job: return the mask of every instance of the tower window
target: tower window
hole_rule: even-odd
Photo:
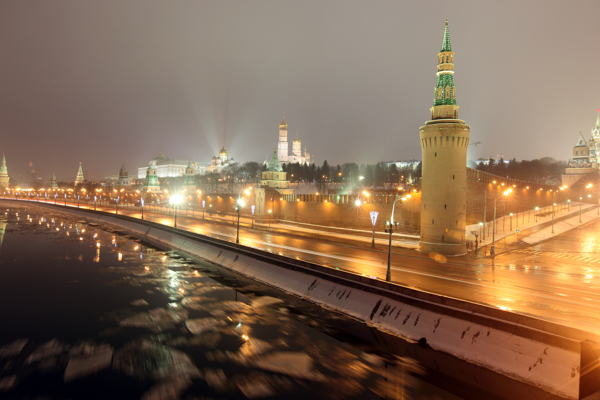
[[[455,175],[453,173],[453,179],[455,179]]]
[[[432,218],[432,224],[434,224],[434,220]]]
[[[444,208],[445,209],[447,209],[447,205],[445,203]]]
[[[437,157],[437,152],[436,153],[435,151],[434,156]]]

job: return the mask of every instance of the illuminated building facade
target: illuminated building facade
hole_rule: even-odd
[[[585,138],[581,133],[572,151],[572,158],[568,161],[566,170],[562,177],[562,185],[570,186],[583,177],[596,177],[600,172],[599,156],[600,154],[600,110],[598,110],[597,120],[595,126],[592,130],[590,139],[586,142]]]
[[[301,142],[297,134],[292,144],[292,153],[289,155],[288,140],[288,126],[284,117],[282,121],[279,125],[279,139],[276,150],[280,164],[297,163],[309,165],[311,162],[311,158],[306,148],[305,149],[304,156],[302,155]]]
[[[180,160],[170,159],[162,153],[148,163],[154,163],[159,178],[174,177],[180,177],[185,174],[185,170],[188,164],[191,162],[196,174],[200,173],[199,167],[195,161],[191,160]],[[138,179],[144,179],[148,168],[147,166],[138,167]]]
[[[228,153],[225,148],[224,145],[219,153],[218,157],[214,156],[211,161],[211,164],[204,167],[199,168],[201,174],[210,173],[222,173],[223,169],[235,163],[234,159],[229,157]]]
[[[469,142],[470,128],[464,121],[458,119],[458,108],[456,100],[456,91],[453,78],[454,70],[454,53],[451,46],[448,23],[446,22],[441,50],[438,54],[437,82],[434,92],[434,98],[430,121],[420,128],[420,139],[422,151],[422,196],[420,230],[420,251],[425,254],[436,253],[447,255],[460,255],[466,253],[465,229],[466,225],[466,172],[467,150]]]

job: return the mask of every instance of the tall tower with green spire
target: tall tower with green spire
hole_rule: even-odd
[[[75,182],[75,186],[79,185],[84,183],[84,176],[83,174],[81,162],[80,163],[78,171]]]
[[[9,185],[9,177],[7,172],[7,168],[6,163],[5,156],[3,153],[2,165],[1,163],[0,170],[0,187],[5,188],[3,189],[8,189]]]
[[[420,128],[420,139],[422,151],[422,186],[420,234],[420,251],[425,254],[436,253],[447,255],[460,255],[466,253],[466,163],[470,132],[470,127],[462,120],[458,119],[458,106],[456,100],[456,89],[454,83],[454,54],[451,45],[448,23],[446,20],[441,50],[438,54],[437,79],[430,121]]]
[[[145,182],[142,189],[150,193],[161,193],[160,184],[158,178],[156,165],[153,160],[149,166],[147,170],[146,175]]]

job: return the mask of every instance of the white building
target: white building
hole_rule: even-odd
[[[213,157],[210,165],[200,167],[200,173],[204,174],[209,173],[221,173],[224,168],[235,163],[234,159],[228,157],[228,153],[223,145],[222,149],[219,153],[219,157],[215,156]]]
[[[311,164],[311,158],[306,148],[305,147],[304,156],[302,154],[301,142],[297,134],[295,139],[293,140],[292,153],[289,155],[288,140],[287,136],[288,130],[288,126],[284,117],[279,126],[279,141],[277,147],[277,153],[278,159],[281,164],[295,163],[306,164]]]
[[[201,173],[200,168],[194,160],[177,160],[168,158],[162,153],[149,162],[150,165],[153,161],[157,170],[158,178],[173,177],[177,177],[184,176],[187,165],[191,163],[196,173],[197,174]],[[148,166],[138,167],[138,179],[145,179]]]

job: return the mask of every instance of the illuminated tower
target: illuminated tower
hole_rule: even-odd
[[[7,189],[9,185],[9,177],[7,172],[7,168],[6,163],[5,156],[3,153],[2,165],[1,163],[0,170],[0,187]]]
[[[185,171],[184,181],[184,185],[183,186],[188,192],[195,191],[196,189],[196,185],[194,169],[192,163],[192,161],[189,161]]]
[[[157,193],[161,192],[159,180],[158,179],[156,166],[152,160],[147,170],[146,175],[145,182],[143,186],[143,190],[152,193]]]
[[[465,237],[466,219],[466,160],[469,141],[470,127],[462,120],[458,119],[458,107],[456,101],[456,93],[453,76],[454,72],[454,55],[452,51],[447,20],[440,53],[438,54],[437,83],[434,92],[434,101],[431,109],[431,120],[420,128],[420,139],[422,151],[422,201],[420,231],[420,252],[427,254],[433,252],[445,255],[460,255],[466,253]]]
[[[280,163],[288,163],[288,147],[287,130],[288,126],[285,120],[284,116],[282,121],[279,125],[279,140],[277,148],[277,153],[278,159]]]
[[[55,175],[54,173],[50,181],[50,188],[53,189],[57,189],[58,187],[57,183],[57,179]]]
[[[293,141],[293,145],[292,152],[294,156],[298,158],[302,157],[301,144],[301,142],[299,138],[298,137],[298,131],[296,137]]]
[[[219,157],[221,161],[221,165],[223,165],[227,163],[228,161],[228,153],[226,150],[224,144],[223,147],[221,151],[219,153]]]
[[[75,186],[79,185],[84,183],[84,177],[82,169],[81,162],[80,163],[80,164],[76,178],[75,182]]]
[[[116,184],[116,188],[119,189],[131,190],[132,186],[130,180],[128,176],[128,171],[125,166],[124,163],[123,165],[119,172],[119,177]]]

